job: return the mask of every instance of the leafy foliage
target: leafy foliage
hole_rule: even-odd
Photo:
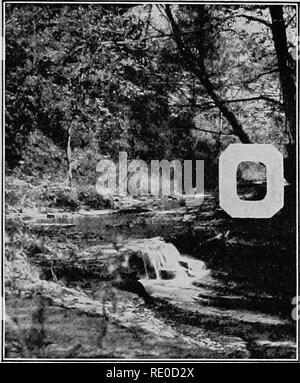
[[[163,5],[59,5],[8,4],[6,9],[6,159],[9,169],[19,167],[27,174],[44,174],[58,168],[63,175],[69,165],[77,181],[95,182],[90,169],[105,154],[116,160],[120,151],[127,151],[129,158],[140,158],[145,160],[167,158],[205,158],[208,166],[214,168],[219,154],[229,143],[237,141],[236,132],[220,106],[230,109],[240,128],[252,142],[272,142],[283,151],[288,139],[284,107],[273,39],[270,26],[271,18],[268,6],[173,5],[170,10],[179,28],[184,46],[180,55],[171,25]],[[217,105],[193,66],[186,66],[187,51],[194,56],[194,64],[203,59],[208,78],[221,104]],[[294,8],[288,5],[284,9],[289,50],[293,50],[293,34],[295,30]],[[68,145],[71,150],[71,158],[68,157]]]

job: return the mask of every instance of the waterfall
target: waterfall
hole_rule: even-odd
[[[200,279],[209,273],[202,261],[181,255],[174,245],[169,243],[164,242],[161,238],[157,237],[157,238],[138,240],[127,244],[126,248],[131,252],[126,261],[128,267],[132,268],[139,262],[143,270],[140,270],[140,280],[148,285],[155,282],[159,282],[169,286],[184,287],[190,286],[194,280]]]

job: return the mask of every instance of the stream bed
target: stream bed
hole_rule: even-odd
[[[230,221],[217,207],[214,196],[208,196],[201,208],[192,205],[178,206],[178,202],[170,199],[163,207],[158,204],[133,203],[118,210],[84,211],[73,213],[55,211],[37,215],[26,212],[10,218],[7,223],[8,229],[16,219],[21,219],[29,233],[33,233],[48,244],[32,249],[25,268],[37,268],[39,275],[33,283],[42,287],[42,297],[28,292],[7,294],[6,300],[7,314],[10,319],[7,326],[7,357],[30,356],[48,358],[152,359],[273,358],[287,359],[295,357],[295,324],[290,315],[290,297],[287,292],[292,281],[282,281],[282,294],[278,293],[269,278],[277,269],[266,267],[266,282],[244,278],[263,266],[267,258],[261,257],[262,262],[259,266],[253,255],[249,257],[248,253],[255,254],[263,241],[256,233],[255,240],[247,241],[247,236],[237,239],[237,232],[244,232],[241,224],[238,229],[229,225]],[[20,335],[30,339],[36,313],[42,307],[44,318],[36,326],[43,329],[44,337],[40,346],[31,349],[28,341],[19,342]],[[244,248],[240,258],[236,258],[237,248]],[[232,247],[236,253],[230,253]]]

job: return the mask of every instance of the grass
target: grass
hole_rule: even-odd
[[[38,185],[32,185],[29,181],[16,179],[15,177],[10,176],[6,177],[5,194],[5,204],[7,212],[14,211],[22,212],[27,208],[36,208],[42,210],[49,208],[53,208],[62,209],[70,211],[75,211],[83,207],[89,209],[104,209],[113,207],[113,201],[109,198],[104,198],[96,192],[94,185],[75,184],[71,188],[64,183],[57,183],[55,184],[48,181],[42,182]]]

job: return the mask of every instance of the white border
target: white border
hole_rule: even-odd
[[[287,362],[292,363],[299,362],[299,261],[299,168],[299,58],[300,52],[297,44],[296,53],[296,114],[296,124],[297,128],[296,141],[296,199],[297,197],[296,209],[296,291],[298,299],[296,301],[297,312],[296,313],[297,322],[296,327],[296,358],[268,359],[208,359],[204,358],[198,359],[121,359],[96,358],[88,359],[80,358],[64,359],[46,358],[5,358],[5,341],[1,344],[4,339],[5,296],[5,278],[2,279],[0,302],[0,316],[1,322],[0,329],[1,333],[0,342],[0,347],[2,353],[0,363],[31,362],[62,363],[66,362],[71,363],[97,363],[101,362],[106,363],[145,363],[149,362],[162,363],[213,363],[217,362],[222,363],[226,363]],[[283,1],[278,0],[272,1],[213,1],[135,1],[80,1],[76,2],[72,1],[5,1],[1,0],[0,21],[1,33],[3,28],[5,35],[5,4],[72,4],[76,5],[85,4],[110,4],[114,5],[121,4],[162,4],[166,3],[173,4],[196,4],[233,5],[246,3],[249,4],[286,4],[295,5],[297,9],[297,33],[300,37],[299,21],[300,13],[300,3],[291,0]],[[4,151],[5,139],[4,133],[5,117],[4,111],[5,103],[5,36],[1,37],[1,50],[0,54],[2,74],[1,91],[1,101],[2,113],[1,126],[3,120],[3,125],[1,130],[2,134],[0,137],[1,151],[0,163],[2,173],[0,193],[1,201],[1,213],[4,213],[4,198],[5,186],[4,178],[5,176],[5,149]],[[1,275],[4,275],[4,241],[1,239]],[[2,227],[1,237],[3,240],[5,234],[4,219],[4,214],[1,215]],[[3,157],[4,163],[1,162]]]

